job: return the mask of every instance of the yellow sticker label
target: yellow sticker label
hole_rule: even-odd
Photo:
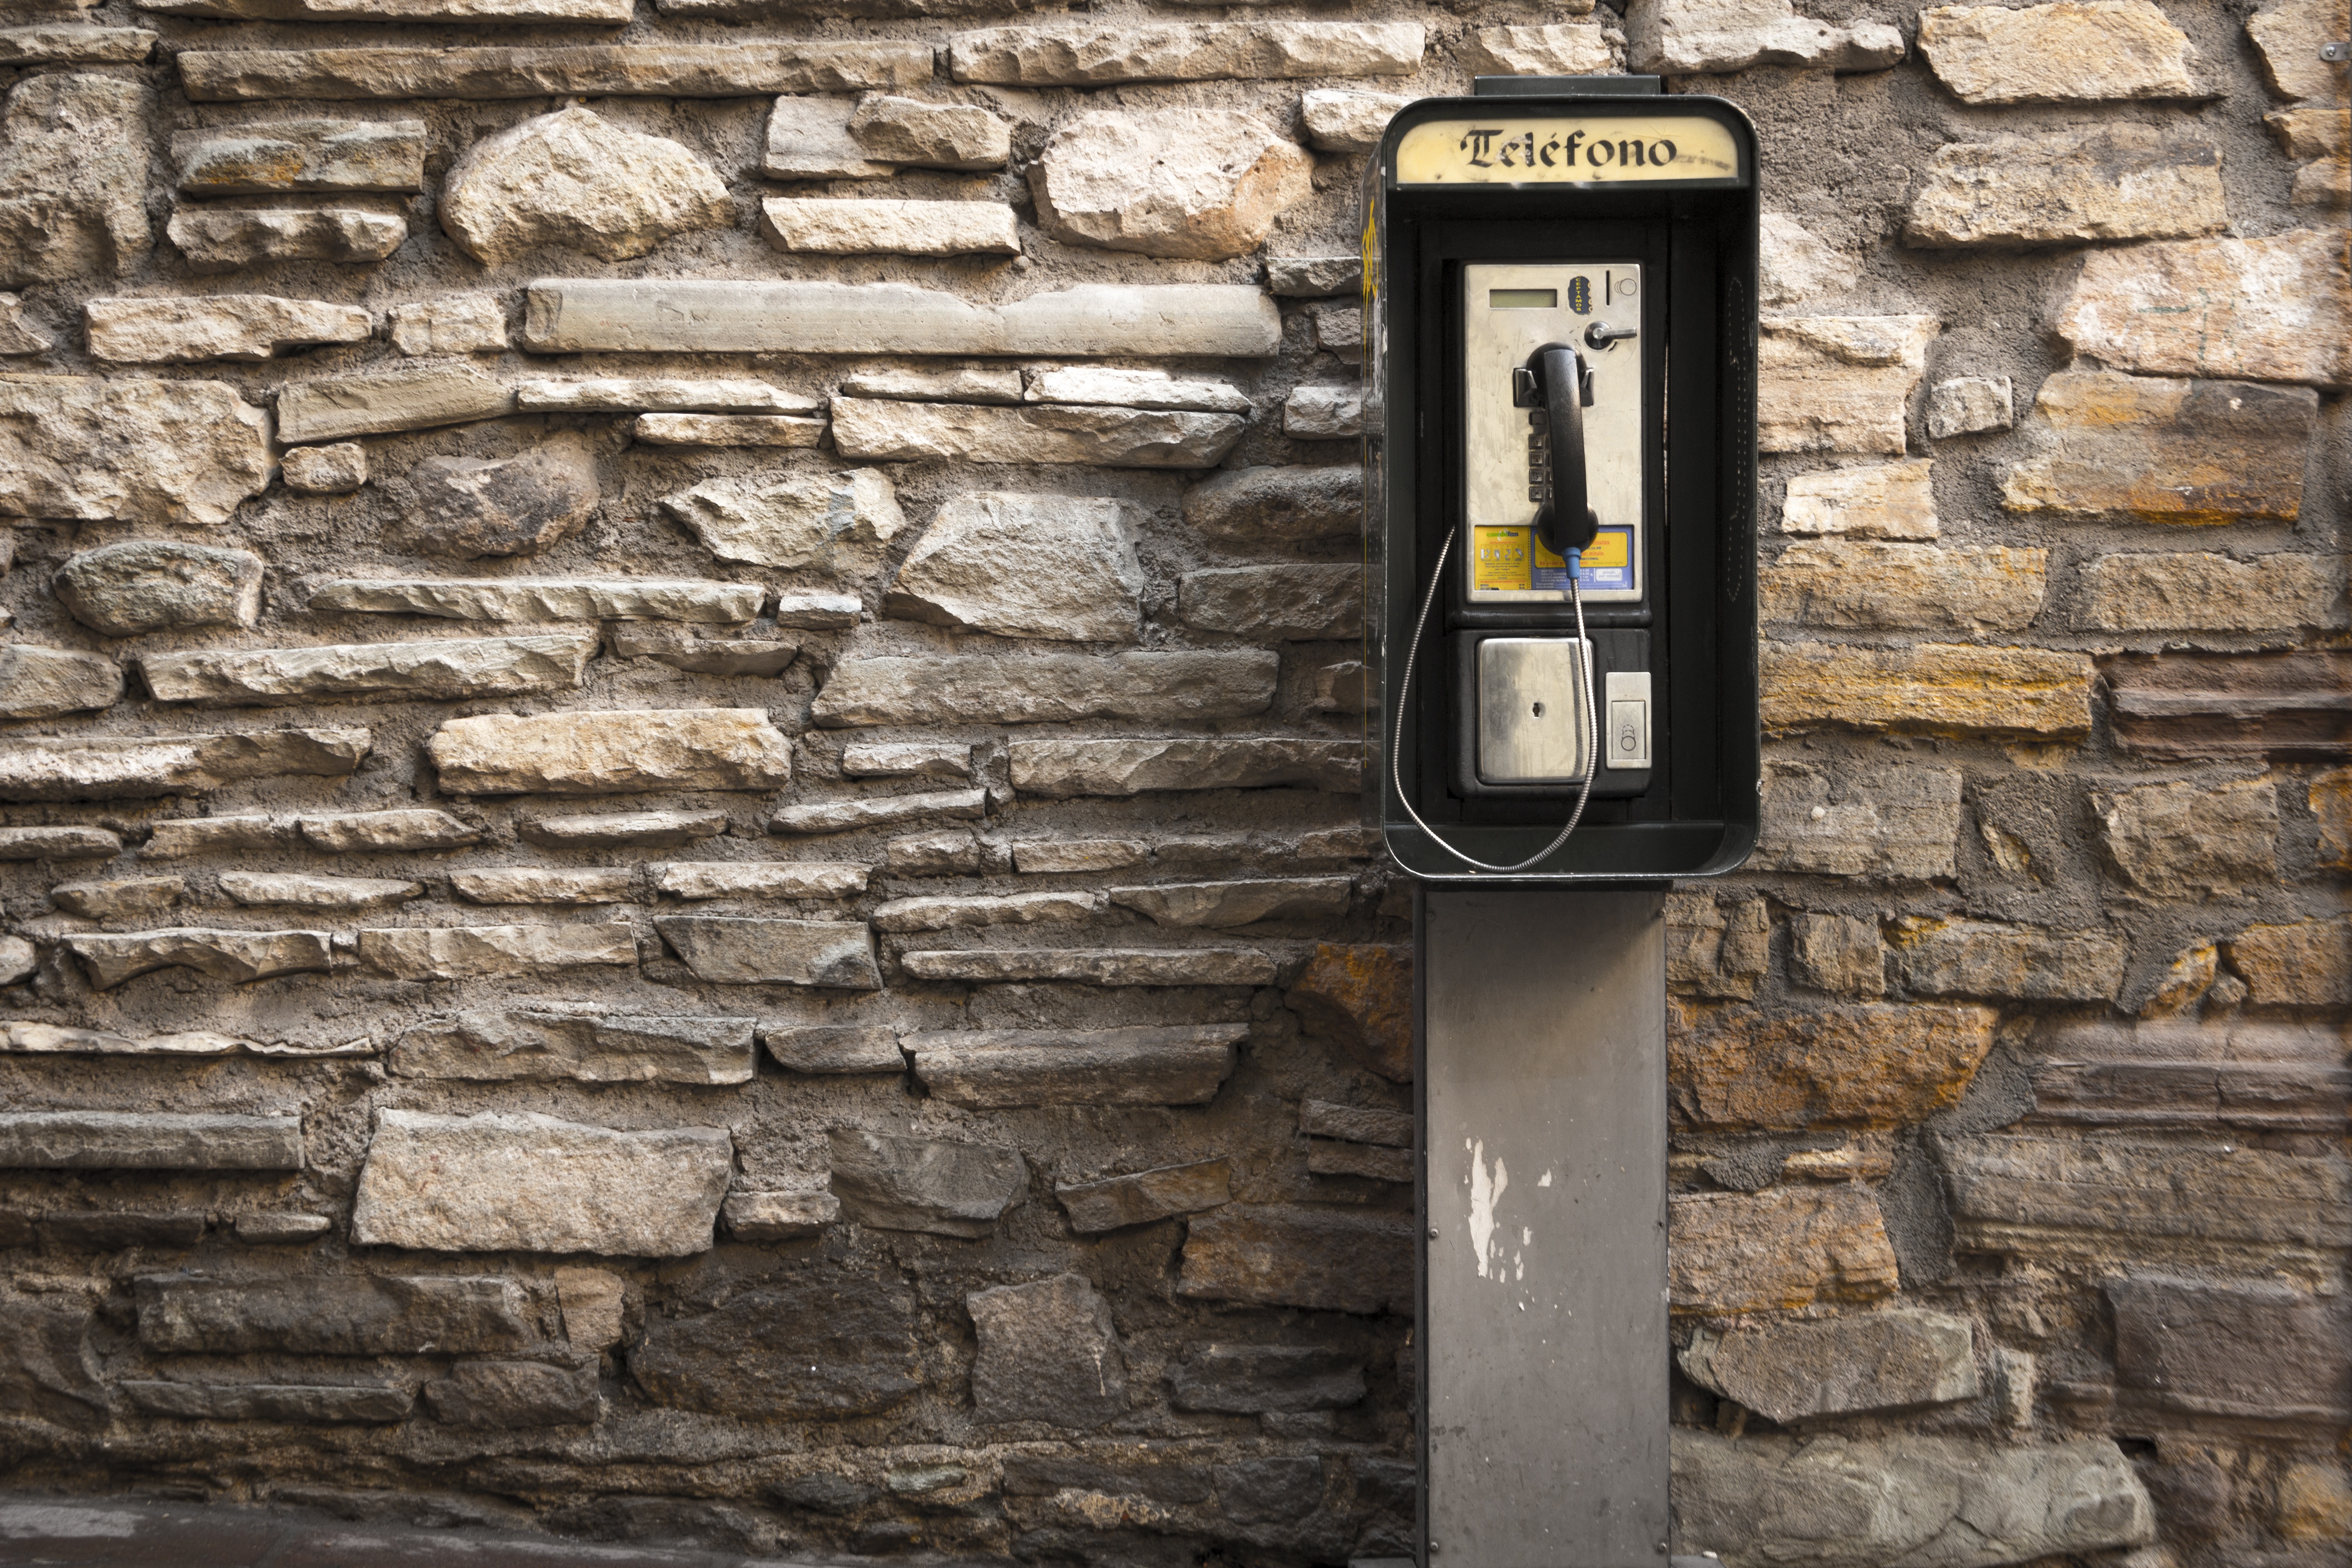
[[[1473,591],[1528,591],[1531,582],[1531,551],[1542,551],[1540,543],[1532,540],[1529,527],[1479,527],[1475,530]],[[1561,563],[1553,556],[1554,566]]]
[[[1567,586],[1565,558],[1544,546],[1528,525],[1475,527],[1473,552],[1473,592],[1564,592]],[[1579,579],[1586,590],[1629,589],[1635,585],[1631,569],[1633,530],[1619,527],[1601,529],[1580,557]]]
[[[1711,118],[1689,115],[1517,119],[1500,113],[1477,119],[1432,121],[1411,127],[1397,145],[1396,177],[1399,185],[1555,183],[1581,184],[1738,178],[1741,174],[1738,146],[1729,127]]]

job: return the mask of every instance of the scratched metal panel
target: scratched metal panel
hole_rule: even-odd
[[[1474,1568],[1665,1568],[1667,1532],[1666,1116],[1663,897],[1652,893],[1430,889],[1423,894],[1420,959],[1423,1016],[1423,1465],[1428,1563]]]

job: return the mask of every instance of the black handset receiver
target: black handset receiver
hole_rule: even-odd
[[[1581,409],[1593,402],[1592,374],[1581,353],[1573,346],[1554,342],[1540,347],[1530,356],[1526,369],[1547,416],[1551,497],[1534,519],[1535,534],[1548,551],[1563,557],[1590,547],[1600,527],[1596,512],[1588,505],[1589,489]]]

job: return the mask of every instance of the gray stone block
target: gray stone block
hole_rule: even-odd
[[[724,811],[669,811],[527,818],[520,825],[519,833],[525,841],[553,848],[677,848],[724,834],[730,822]]]
[[[425,616],[460,620],[527,621],[623,619],[676,621],[720,626],[746,626],[760,615],[765,593],[760,585],[697,580],[511,579],[340,579],[322,584],[310,594],[310,609]]]
[[[1089,1181],[1057,1184],[1055,1193],[1068,1216],[1072,1229],[1080,1234],[1095,1234],[1217,1207],[1230,1201],[1231,1161],[1220,1159],[1152,1169]]]
[[[1341,1409],[1361,1403],[1366,1394],[1365,1366],[1361,1358],[1328,1346],[1211,1343],[1187,1344],[1181,1359],[1171,1370],[1171,1403],[1179,1409],[1240,1415]]]
[[[835,1128],[830,1134],[832,1191],[842,1200],[846,1217],[877,1228],[968,1237],[992,1235],[1002,1215],[1025,1197],[1029,1172],[1018,1151],[997,1146],[872,1132],[860,1129]]]
[[[425,1383],[424,1397],[442,1425],[463,1428],[520,1428],[593,1424],[603,1412],[594,1357],[583,1356],[577,1366],[530,1361],[478,1361],[458,1363],[446,1377]]]
[[[967,1109],[989,1110],[1041,1105],[1185,1105],[1209,1102],[1234,1068],[1236,1048],[1249,1036],[1247,1024],[1112,1028],[1086,1031],[948,1031],[908,1033],[899,1041],[911,1058],[915,1075],[936,1098]]]
[[[308,1354],[349,1355],[456,1354],[517,1350],[536,1337],[522,1287],[510,1278],[442,1274],[418,1277],[320,1274],[232,1282],[188,1276],[145,1276],[135,1280],[138,1342],[145,1351],[163,1354]]]
[[[26,861],[111,858],[121,851],[121,840],[111,831],[91,826],[36,826],[0,829],[0,861],[19,862]],[[52,900],[65,888],[52,889]]]
[[[988,1424],[1037,1421],[1078,1430],[1098,1426],[1124,1413],[1128,1404],[1125,1362],[1108,1305],[1083,1276],[1067,1273],[1026,1284],[1002,1286],[971,1293],[964,1299],[978,1337],[971,1378],[974,1415]]]
[[[841,1026],[787,1025],[761,1028],[761,1038],[771,1057],[788,1070],[806,1074],[900,1073],[908,1068],[896,1029],[884,1026]]]
[[[870,930],[863,921],[762,919],[704,915],[657,915],[654,925],[698,979],[721,984],[767,984],[868,991],[881,988]]]
[[[1180,583],[1179,613],[1185,624],[1199,629],[1283,640],[1326,640],[1358,637],[1362,632],[1362,579],[1360,567],[1350,565],[1291,565],[1207,569],[1186,573]]]
[[[1134,642],[1139,633],[1144,577],[1131,539],[1140,513],[1132,504],[1104,498],[986,491],[956,495],[946,503],[908,556],[884,602],[886,615],[1003,636],[1087,642]]]
[[[1059,86],[1089,87],[1128,82],[1409,75],[1420,68],[1426,37],[1419,24],[1280,20],[1198,24],[1076,21],[1035,27],[1002,27],[956,33],[948,38],[949,69],[955,81],[1027,87]]]
[[[108,637],[128,637],[150,631],[215,626],[251,626],[259,614],[264,563],[249,552],[171,541],[144,540],[106,545],[71,556],[53,581],[53,591],[74,619]]]
[[[928,43],[850,40],[835,42],[606,45],[575,45],[541,47],[373,47],[308,50],[188,50],[178,63],[182,86],[191,102],[433,99],[501,100],[573,96],[646,96],[663,98],[731,98],[788,92],[911,85],[932,76],[932,49]]]
[[[344,697],[436,701],[543,693],[578,689],[598,642],[593,635],[552,634],[540,636],[142,655],[137,661],[142,677],[155,700],[206,706],[282,706]],[[0,703],[5,703],[9,667],[0,662]]]
[[[1012,781],[1017,792],[1037,796],[1126,795],[1153,791],[1299,786],[1336,793],[1353,793],[1359,786],[1361,748],[1359,742],[1307,738],[1234,736],[1210,739],[1016,741],[1010,744]]]
[[[121,665],[100,656],[20,643],[0,647],[0,718],[21,720],[48,718],[107,708],[121,695],[124,681]]]
[[[907,952],[899,959],[908,973],[919,978],[981,984],[1055,981],[1113,986],[1262,986],[1273,984],[1278,968],[1272,955],[1252,950],[1205,948],[1163,949],[997,949]]]
[[[1160,885],[1110,889],[1111,902],[1144,913],[1159,925],[1230,929],[1265,920],[1305,920],[1344,915],[1353,893],[1353,882],[1346,877]]]
[[[429,808],[411,808],[386,811],[312,816],[297,818],[295,826],[306,847],[327,854],[406,852],[451,849],[478,844],[484,837],[482,830],[446,812]]]
[[[227,522],[241,503],[265,489],[270,473],[268,414],[244,401],[236,388],[219,382],[0,374],[0,516],[183,525]]]
[[[597,1004],[551,1004],[543,1006],[468,1013],[448,1022],[405,1031],[391,1053],[388,1064],[394,1074],[428,1079],[715,1084],[748,1082],[754,1075],[752,1017],[618,1015]]]
[[[127,1380],[120,1385],[136,1407],[145,1414],[185,1420],[257,1421],[310,1425],[353,1425],[391,1423],[407,1419],[416,1400],[412,1387],[392,1384],[229,1384]]]
[[[1979,1391],[1970,1324],[1965,1320],[1913,1308],[1817,1321],[1759,1324],[1720,1332],[1702,1326],[1679,1358],[1681,1367],[1696,1382],[1782,1426],[1806,1418],[1948,1404],[1975,1397]]]
[[[731,1191],[722,1206],[722,1215],[730,1234],[745,1242],[803,1239],[818,1235],[839,1218],[840,1202],[831,1192],[814,1191],[772,1192],[759,1191]]]
[[[78,1111],[0,1111],[0,1167],[14,1169],[241,1170],[294,1171],[303,1168],[302,1128],[299,1117],[199,1113]]]
[[[1412,1289],[1412,1225],[1409,1215],[1301,1205],[1226,1206],[1191,1222],[1177,1287],[1178,1295],[1265,1306],[1285,1306],[1365,1314],[1410,1310]]]
[[[897,824],[920,819],[977,820],[985,814],[986,792],[981,789],[929,792],[807,803],[781,809],[770,821],[769,832],[782,836],[829,834]]]
[[[1182,724],[1265,712],[1274,697],[1280,659],[1269,649],[1032,656],[1015,660],[991,656],[901,656],[845,658],[835,666],[811,712],[819,727],[984,722],[1059,722],[1095,717]]]
[[[917,1345],[915,1293],[894,1272],[877,1276],[831,1267],[784,1275],[777,1285],[746,1290],[702,1314],[649,1318],[644,1343],[629,1356],[632,1377],[655,1405],[751,1420],[829,1419],[881,1413],[899,1404],[924,1385]]]

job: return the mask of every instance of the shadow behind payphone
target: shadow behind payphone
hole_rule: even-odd
[[[1365,243],[1370,653],[1381,694],[1368,793],[1393,857],[1416,877],[1626,881],[1716,874],[1738,866],[1753,844],[1759,808],[1753,516],[1757,200],[1753,132],[1737,109],[1714,98],[1626,95],[1642,79],[1569,79],[1606,84],[1607,91],[1423,100],[1397,114],[1367,175]]]

